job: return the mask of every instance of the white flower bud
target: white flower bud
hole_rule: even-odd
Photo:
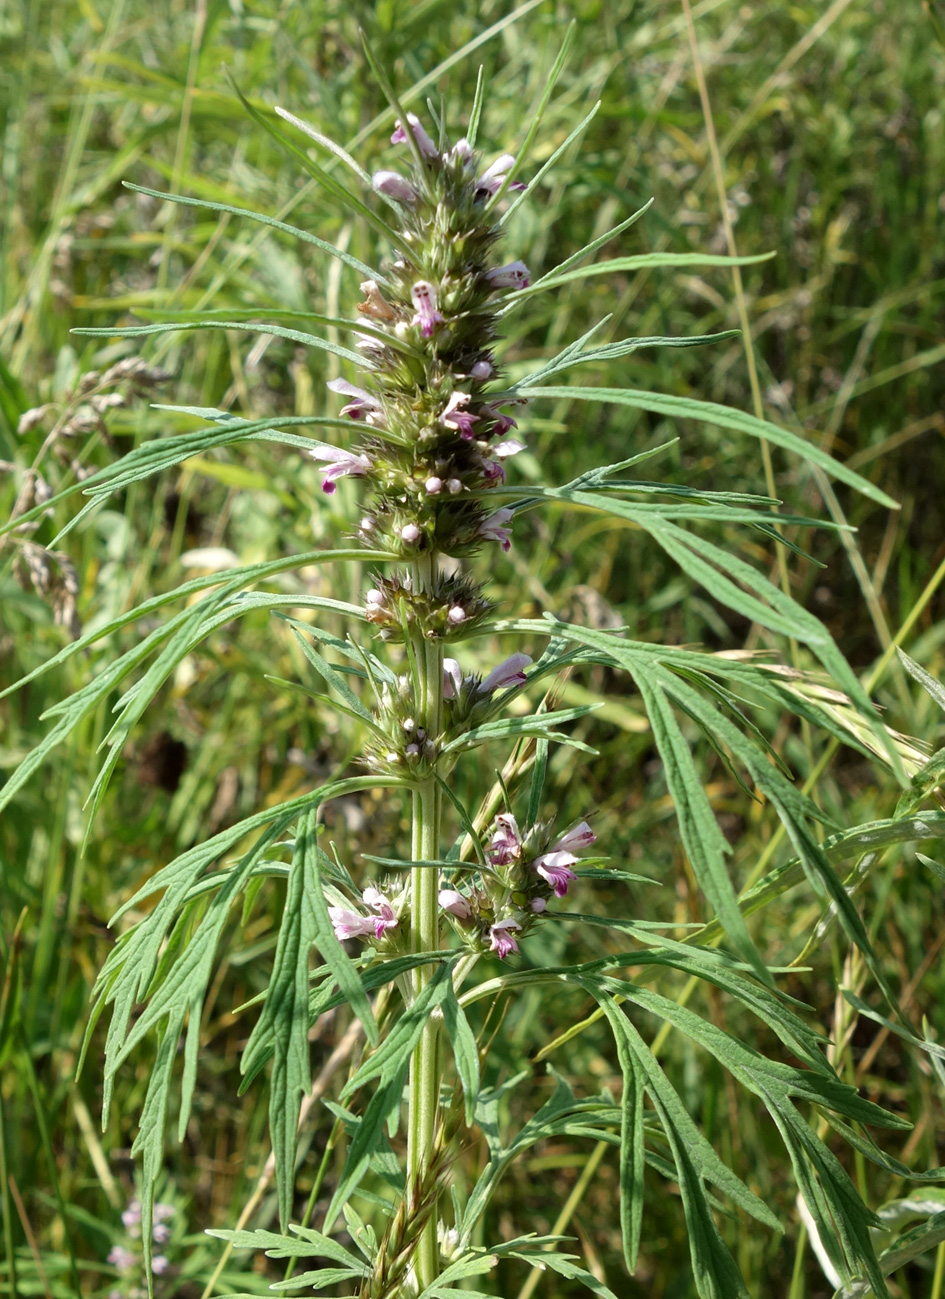
[[[409,544],[414,544],[419,541],[421,534],[420,528],[413,522],[404,526],[400,532],[401,539]]]
[[[425,483],[425,489],[427,493],[432,495],[440,493],[443,487],[443,483],[442,479],[436,476],[430,476]]]
[[[464,622],[467,616],[465,611],[461,606],[455,605],[449,609],[447,616],[448,621],[454,625],[458,625]]]

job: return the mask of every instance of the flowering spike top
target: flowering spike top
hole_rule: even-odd
[[[471,554],[489,540],[511,548],[510,510],[489,506],[488,493],[505,482],[507,458],[523,448],[522,441],[499,442],[516,422],[500,408],[510,400],[489,385],[500,377],[493,352],[501,296],[529,285],[529,271],[522,261],[501,262],[492,252],[500,232],[487,208],[508,180],[517,160],[507,152],[485,166],[466,139],[439,147],[418,116],[411,113],[398,122],[390,140],[401,149],[394,167],[381,158],[369,178],[373,191],[391,205],[387,218],[400,225],[396,254],[376,278],[362,281],[356,345],[364,357],[365,378],[338,378],[329,383],[330,391],[346,399],[339,412],[364,429],[363,444],[336,450],[319,445],[312,454],[323,465],[323,489],[331,494],[342,477],[365,478],[374,492],[359,535],[411,562],[432,551],[458,556]],[[446,616],[446,628],[470,630],[464,606],[453,604]]]

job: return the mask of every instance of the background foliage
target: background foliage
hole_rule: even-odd
[[[864,679],[900,630],[910,654],[940,679],[945,635],[942,387],[943,53],[920,3],[744,4],[706,0],[695,9],[739,254],[778,253],[742,272],[768,416],[820,443],[903,503],[893,514],[775,454],[778,494],[792,512],[831,513],[859,530],[807,534],[789,563],[793,595],[821,616]],[[73,325],[110,324],[134,308],[289,307],[339,314],[340,267],[237,217],[168,205],[120,188],[120,180],[278,213],[372,261],[371,232],[338,216],[237,109],[220,68],[225,63],[250,96],[290,106],[337,140],[357,141],[383,104],[358,51],[358,22],[405,85],[426,76],[514,11],[509,4],[408,4],[38,0],[0,7],[0,233],[0,460],[31,464],[56,418],[16,434],[23,410],[66,401],[82,376],[132,353],[69,335]],[[298,677],[303,662],[290,633],[261,611],[226,627],[184,662],[131,736],[83,858],[83,804],[110,716],[100,705],[53,756],[0,822],[0,916],[3,945],[2,1129],[4,1241],[15,1249],[23,1293],[105,1293],[116,1284],[108,1249],[125,1239],[119,1215],[134,1188],[129,1151],[151,1060],[146,1050],[120,1073],[109,1129],[99,1136],[101,1037],[78,1084],[73,1081],[92,981],[113,940],[104,922],[157,865],[267,803],[303,792],[356,754],[359,736],[266,679]],[[566,157],[510,222],[510,251],[540,273],[655,196],[653,209],[611,252],[726,250],[683,15],[674,3],[630,3],[535,4],[429,84],[457,121],[469,107],[479,61],[492,79],[480,138],[513,153],[571,15],[578,19],[576,47],[545,120],[536,165],[564,140],[591,102],[604,100],[579,152]],[[116,495],[57,544],[63,564],[32,577],[15,540],[0,553],[0,684],[16,681],[68,642],[68,625],[103,626],[143,599],[223,566],[344,543],[354,521],[351,493],[323,498],[316,468],[263,441],[213,453]],[[221,1252],[202,1228],[232,1226],[257,1187],[268,1156],[259,1086],[236,1096],[237,1059],[253,1021],[237,1010],[264,986],[282,902],[277,891],[228,947],[205,1016],[196,1108],[182,1147],[170,1147],[163,1199],[177,1206],[166,1293],[200,1295]],[[638,638],[735,650],[774,644],[679,576],[640,531],[603,518],[548,513],[519,525],[515,550],[492,566],[500,596],[528,616],[550,609],[596,627],[627,623]],[[604,701],[583,732],[600,756],[554,755],[549,776],[564,819],[598,808],[594,826],[616,862],[659,882],[595,895],[599,906],[650,920],[704,920],[642,709],[629,684],[598,670],[566,685],[566,702]],[[297,354],[290,343],[223,332],[165,337],[142,356],[172,376],[158,391],[106,410],[101,427],[68,426],[45,451],[40,473],[56,489],[80,466],[111,463],[142,439],[189,426],[149,406],[149,399],[285,416],[320,410],[335,358]],[[500,1191],[498,1234],[551,1229],[562,1199],[581,1188],[571,1224],[591,1264],[620,1296],[691,1294],[679,1200],[649,1196],[640,1271],[628,1282],[619,1261],[615,1159],[550,1139],[536,1146]],[[743,436],[616,408],[564,403],[540,407],[516,471],[555,482],[679,435],[651,475],[708,489],[762,490],[760,451]],[[875,992],[833,928],[811,947],[786,989],[830,1014],[821,1027],[843,1045],[841,1073],[916,1127],[883,1144],[916,1170],[945,1163],[940,1106],[925,1059],[836,996],[837,983]],[[705,333],[739,325],[728,271],[580,279],[509,317],[518,362],[531,365],[611,312],[602,336]],[[907,849],[894,848],[871,873],[857,897],[888,977],[913,1015],[943,1027],[942,882]],[[714,1145],[777,1213],[796,1223],[792,1187],[770,1123],[678,1034],[659,1035],[661,1061]],[[639,352],[594,378],[751,407],[742,342],[736,337],[711,350]],[[40,716],[157,624],[147,621],[79,653],[0,704],[0,764],[8,771],[49,729]],[[831,1289],[801,1234],[778,1238],[739,1217],[723,1227],[753,1294],[830,1295]],[[707,784],[743,883],[761,860],[785,860],[770,810],[746,796],[723,763],[702,751]],[[839,749],[815,784],[816,800],[843,825],[890,815],[898,790],[856,752]],[[592,1004],[532,994],[515,1004],[492,1044],[512,1072]],[[343,855],[388,854],[404,829],[392,804],[353,797],[330,810],[331,832]],[[764,909],[752,932],[769,963],[790,964],[815,932],[821,910],[805,888]],[[935,745],[942,715],[892,661],[876,688],[893,727]],[[548,1057],[589,1093],[619,1085],[619,1062],[599,1023]],[[827,743],[771,718],[768,731],[801,784],[813,771]],[[875,1206],[905,1190],[888,1172],[850,1161],[865,1200]],[[932,1255],[895,1275],[900,1295],[940,1294]],[[698,1008],[769,1054],[779,1046],[718,1003]],[[328,1130],[313,1124],[298,1188],[313,1186]],[[328,1017],[316,1028],[316,1072],[345,1032],[344,1020]],[[531,961],[554,963],[563,941],[551,927],[532,942]],[[724,539],[757,563],[771,547],[747,531]],[[0,515],[8,516],[17,495],[9,472],[0,476]],[[35,537],[48,543],[73,509],[64,505]],[[544,1276],[543,1294],[575,1294],[566,1278]],[[536,1068],[529,1112],[553,1084]],[[254,1224],[270,1221],[276,1205],[264,1188]],[[588,926],[587,955],[615,949]],[[680,995],[684,975],[659,981],[664,996]]]

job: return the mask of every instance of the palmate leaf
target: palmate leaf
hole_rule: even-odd
[[[164,890],[157,904],[111,951],[100,974],[93,994],[97,1003],[89,1031],[106,1004],[113,1009],[106,1041],[106,1118],[115,1073],[136,1045],[155,1028],[160,1035],[157,1061],[151,1075],[134,1151],[143,1155],[143,1204],[151,1203],[154,1182],[161,1170],[167,1107],[179,1036],[187,1023],[179,1123],[181,1136],[188,1120],[196,1072],[201,1011],[217,948],[233,902],[252,874],[258,860],[300,814],[310,812],[329,799],[389,782],[366,777],[339,780],[284,804],[255,815],[182,855],[152,878],[122,907],[122,912],[156,891]],[[274,1141],[281,1142],[282,1175],[288,1180],[282,1195],[290,1197],[298,1091],[307,1075],[308,977],[300,952],[310,935],[330,950],[322,951],[331,966],[332,952],[319,921],[320,887],[311,854],[313,834],[301,845],[301,877],[293,882],[311,905],[303,914],[296,934],[291,924],[281,941],[274,976],[276,998],[284,998],[292,980],[292,1024],[285,1021],[286,1001],[275,1007],[269,1024],[283,1050],[274,1072],[274,1092],[283,1094],[285,1112],[275,1115]],[[250,831],[269,825],[226,877],[201,914],[189,915],[183,904],[188,891],[209,865]],[[142,1001],[148,1002],[132,1025],[130,1018]],[[357,995],[351,1000],[356,1012],[360,1009]],[[393,778],[395,788],[406,783]]]
[[[794,1107],[794,1100],[809,1102],[863,1124],[903,1129],[912,1126],[861,1097],[856,1089],[833,1078],[802,1071],[760,1055],[741,1041],[677,1003],[637,985],[605,976],[599,980],[601,988],[623,997],[667,1020],[711,1053],[743,1085],[760,1097],[774,1120],[789,1151],[795,1173],[831,1258],[848,1276],[855,1267],[862,1265],[875,1289],[877,1299],[886,1299],[886,1292],[876,1260],[869,1230],[877,1221],[860,1198],[842,1166]],[[811,1168],[817,1173],[817,1182],[812,1181]]]
[[[748,933],[725,862],[730,847],[721,831],[686,741],[680,729],[661,683],[638,663],[633,676],[644,702],[677,816],[684,846],[699,883],[714,908],[725,931],[741,954],[752,963],[760,978],[770,982],[770,976]]]
[[[324,1219],[325,1231],[330,1230],[348,1199],[358,1186],[369,1166],[373,1155],[384,1139],[384,1126],[391,1114],[401,1106],[409,1064],[409,1059],[387,1083],[376,1088],[357,1127],[348,1149],[345,1164]]]
[[[683,570],[723,604],[767,628],[806,643],[862,713],[888,755],[893,771],[905,782],[901,759],[864,689],[825,627],[810,613],[735,554],[678,526],[671,518],[677,514],[684,518],[715,518],[739,521],[739,512],[732,507],[647,507],[592,494],[566,493],[570,497],[597,509],[609,511],[637,524],[646,531]],[[757,522],[757,515],[745,515],[745,520]]]
[[[703,1184],[704,1178],[712,1181],[761,1221],[779,1231],[777,1219],[720,1160],[691,1119],[654,1057],[628,1018],[592,980],[583,983],[601,1007],[617,1039],[622,1045],[621,1066],[625,1065],[624,1088],[647,1090],[670,1144],[687,1225],[693,1271],[697,1290],[702,1299],[750,1299],[737,1267],[717,1230]],[[622,1161],[621,1197],[636,1194],[637,1170]],[[631,1232],[629,1244],[633,1245],[633,1215],[639,1211],[634,1203],[621,1213],[631,1215]],[[633,1175],[625,1179],[627,1170]]]
[[[280,1221],[283,1231],[290,1217],[295,1164],[297,1127],[302,1097],[311,1085],[309,1030],[309,985],[308,958],[316,938],[317,930],[312,900],[320,889],[306,835],[298,837],[293,855],[273,966],[263,1008],[241,1058],[241,1072],[252,1069],[261,1046],[266,1050],[272,1042],[273,1065],[270,1082],[269,1120]]]
[[[447,989],[443,1004],[443,1018],[452,1046],[457,1071],[462,1085],[465,1102],[465,1119],[468,1127],[472,1126],[479,1094],[480,1080],[479,1053],[476,1040],[463,1009],[458,1002],[451,977],[447,982]]]
[[[278,822],[278,831],[266,833],[244,857],[239,867],[227,874],[228,898],[232,898],[237,890],[231,884],[231,879],[241,882],[264,851],[283,829],[301,814],[337,797],[374,788],[410,788],[406,779],[363,776],[337,780],[271,808],[263,809],[184,853],[150,877],[121,907],[111,923],[155,893],[163,894],[144,919],[122,937],[109,954],[95,983],[94,998],[115,1006],[110,1034],[112,1050],[127,1055],[124,1045],[133,1008],[145,999],[158,967],[160,956],[173,924],[189,892],[209,866],[254,831]],[[137,1020],[133,1031],[136,1039],[141,1036]]]
[[[154,597],[69,645],[3,692],[10,693],[104,637],[152,613],[174,601],[213,587],[221,588],[194,607],[186,608],[152,631],[133,649],[99,669],[96,677],[65,700],[51,706],[41,716],[59,718],[52,730],[26,757],[0,790],[0,811],[31,777],[52,750],[70,734],[78,724],[110,694],[117,684],[143,662],[163,643],[177,637],[175,653],[182,657],[188,650],[180,650],[197,627],[222,604],[237,597],[247,586],[292,570],[325,562],[359,560],[365,557],[387,560],[394,557],[380,552],[373,556],[368,552],[345,549],[307,553],[230,570],[226,575],[214,574],[192,580],[165,594]],[[231,606],[229,618],[250,610],[250,605]],[[295,601],[301,608],[310,597],[302,596]]]
[[[317,826],[313,808],[302,823],[298,838],[297,850],[306,861],[306,871],[313,885],[309,898],[316,942],[338,985],[339,993],[363,1025],[368,1042],[374,1045],[378,1040],[378,1031],[371,1006],[358,974],[334,931],[324,896],[321,869],[326,859],[316,844]]]
[[[746,768],[755,784],[769,797],[799,855],[806,875],[819,892],[825,892],[837,907],[840,920],[849,937],[856,943],[888,999],[895,1007],[895,999],[876,957],[865,929],[853,903],[806,823],[822,816],[799,790],[771,764],[763,751],[691,685],[659,663],[660,650],[623,640],[613,634],[565,624],[550,618],[546,623],[548,633],[601,649],[613,665],[627,669],[637,682],[648,680],[717,737]],[[689,852],[691,799],[701,800],[693,782],[698,780],[683,749],[670,745],[668,737],[661,755],[667,768],[667,781],[673,780],[682,800],[683,813],[680,823]],[[536,631],[542,624],[531,620],[514,620],[497,625],[498,629]],[[713,887],[720,887],[717,858],[709,864],[714,870]],[[699,846],[695,846],[696,861],[703,862]]]
[[[245,593],[227,603],[222,602],[225,587],[189,611],[145,674],[114,706],[119,715],[99,747],[108,746],[108,752],[96,777],[85,805],[88,809],[86,843],[105,791],[133,727],[143,715],[157,691],[179,662],[212,632],[232,619],[256,609],[286,607],[319,607],[357,618],[363,618],[363,611],[357,606],[316,596],[291,596]],[[217,609],[208,613],[207,605]]]

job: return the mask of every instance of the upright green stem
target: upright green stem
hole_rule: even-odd
[[[410,1065],[407,1172],[408,1194],[419,1185],[428,1166],[433,1147],[439,1099],[438,1023],[431,1018],[426,1024]],[[439,735],[442,723],[443,645],[419,637],[414,644],[418,675],[418,722],[432,739]],[[438,912],[439,870],[433,867],[413,866],[411,873],[411,951],[433,951],[438,945]],[[432,774],[422,780],[413,795],[412,822],[412,853],[414,861],[431,861],[439,859],[440,790]],[[415,1253],[416,1278],[421,1289],[433,1283],[439,1271],[436,1205],[432,1205]],[[418,589],[429,589],[435,567],[435,556],[415,564],[414,576]],[[413,974],[413,993],[417,996],[431,975],[431,967],[419,967]]]

